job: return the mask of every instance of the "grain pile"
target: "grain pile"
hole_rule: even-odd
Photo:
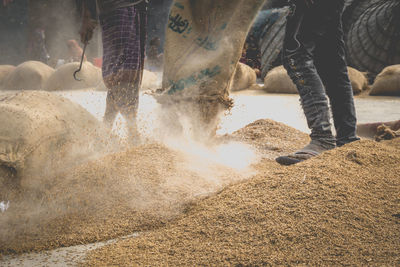
[[[261,155],[266,158],[273,159],[288,152],[292,152],[299,148],[308,144],[310,140],[308,135],[300,131],[278,122],[271,120],[265,120],[258,120],[235,132],[230,136],[223,136],[226,138],[243,142],[251,145],[256,148]]]
[[[98,160],[87,163],[77,168],[56,176],[52,180],[33,190],[19,188],[8,180],[4,180],[0,192],[0,199],[10,200],[10,209],[0,217],[0,224],[8,226],[0,228],[0,253],[17,253],[27,251],[37,251],[59,247],[106,240],[140,231],[161,227],[167,221],[181,214],[187,204],[195,199],[216,191],[228,184],[248,176],[221,164],[210,162],[203,158],[188,159],[186,154],[177,153],[159,145],[145,145],[126,152],[117,153]]]
[[[169,170],[173,168],[174,155],[162,147],[156,146],[149,146],[123,153],[115,154],[86,164],[54,177],[53,181],[45,184],[41,188],[34,191],[19,189],[8,185],[7,191],[3,186],[0,194],[3,199],[8,199],[11,204],[9,210],[0,217],[0,224],[9,226],[0,230],[0,253],[17,253],[27,251],[37,251],[54,248],[111,239],[118,236],[128,234],[138,230],[147,230],[165,224],[164,214],[173,213],[173,203],[167,201],[162,195],[162,191],[157,189],[160,183],[164,183],[168,175],[173,175]],[[150,198],[154,200],[157,204],[149,203]],[[154,208],[145,210],[147,205]],[[155,162],[157,158],[162,160]]]
[[[324,266],[349,265],[394,266],[400,264],[400,164],[400,138],[379,143],[372,141],[360,141],[325,153],[308,161],[289,167],[281,167],[269,159],[258,164],[259,174],[249,180],[230,186],[218,194],[205,199],[190,207],[182,218],[167,225],[163,228],[101,248],[89,254],[84,266],[128,266],[133,263],[139,266],[252,266],[281,265]]]
[[[150,144],[137,147],[125,152],[116,153],[65,171],[35,190],[21,189],[9,180],[3,180],[3,184],[0,188],[0,199],[10,201],[10,208],[0,218],[0,224],[9,226],[0,228],[0,253],[17,253],[27,251],[37,251],[60,247],[106,240],[140,231],[150,230],[164,226],[167,222],[183,215],[188,205],[208,195],[216,192],[229,184],[248,178],[253,173],[246,170],[242,172],[210,158],[210,156],[173,150],[157,144]],[[223,137],[219,142],[230,143],[234,140],[244,140],[245,136],[250,136],[249,140],[255,136],[254,131],[263,136],[260,142],[271,143],[278,138],[279,133],[292,137],[281,148],[279,143],[271,149],[272,153],[290,152],[299,139],[294,137],[300,132],[294,129],[272,121],[260,121],[239,131],[237,135]],[[242,150],[228,153],[244,153]],[[241,158],[234,155],[229,156],[235,158]]]

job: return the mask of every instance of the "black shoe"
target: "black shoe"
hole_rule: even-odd
[[[295,164],[301,162],[310,158],[316,156],[325,151],[335,148],[335,146],[333,145],[327,145],[315,140],[312,140],[307,146],[300,150],[292,154],[287,155],[276,158],[276,162],[282,165],[286,166]]]

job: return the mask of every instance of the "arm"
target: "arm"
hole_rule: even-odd
[[[82,17],[82,23],[80,31],[81,42],[86,44],[87,43],[92,39],[94,29],[96,28],[97,24],[97,23],[96,0],[84,0],[83,2]]]

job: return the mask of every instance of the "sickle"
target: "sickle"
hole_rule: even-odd
[[[77,79],[76,74],[81,71],[84,58],[85,54],[86,47],[88,43],[89,42],[85,42],[83,49],[82,55],[79,68],[73,73],[73,76],[76,81],[80,81],[82,80],[78,78]]]

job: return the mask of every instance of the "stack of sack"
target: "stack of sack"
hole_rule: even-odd
[[[53,74],[55,70],[47,65],[41,62],[37,61],[28,61],[19,65],[9,73],[4,79],[2,85],[2,90],[44,90],[44,85],[48,78]]]
[[[81,70],[75,75],[79,80],[78,82],[73,76],[74,72],[79,68],[80,62],[73,62],[62,65],[51,75],[44,85],[44,90],[49,91],[57,91],[74,90],[88,88],[94,88],[102,83],[102,78],[101,69],[95,66],[91,63],[86,61],[87,62],[83,62]]]
[[[278,66],[271,70],[266,76],[264,80],[264,90],[269,93],[295,94],[299,93],[295,85],[290,78],[287,72],[283,66]],[[363,73],[353,68],[348,67],[348,72],[349,76],[353,89],[355,95],[359,94],[369,89],[368,80],[365,73]]]

